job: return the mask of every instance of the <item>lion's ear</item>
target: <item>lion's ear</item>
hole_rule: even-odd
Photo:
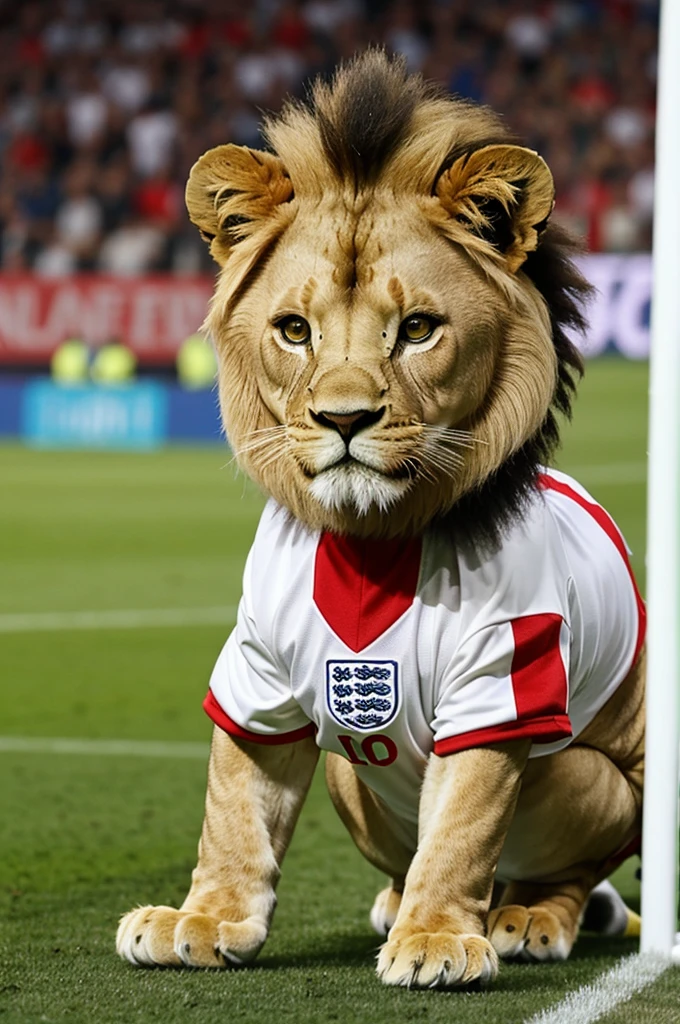
[[[488,241],[505,256],[509,270],[513,273],[519,269],[529,253],[537,248],[539,239],[554,205],[554,182],[545,161],[534,151],[514,145],[491,145],[461,156],[439,176],[434,191],[446,211],[472,233]]]
[[[212,255],[220,262],[219,255],[226,257],[231,246],[251,233],[260,221],[270,216],[281,203],[288,202],[293,196],[293,186],[279,158],[266,152],[230,144],[208,150],[192,167],[187,184],[185,196],[190,219],[198,228],[203,238],[210,243]]]

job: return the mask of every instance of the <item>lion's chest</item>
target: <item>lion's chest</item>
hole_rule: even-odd
[[[308,531],[271,502],[265,512],[247,566],[238,622],[215,666],[208,710],[224,729],[254,742],[286,743],[314,733],[318,745],[347,759],[361,778],[402,818],[415,824],[423,774],[428,758],[520,738],[532,739],[531,757],[562,750],[593,718],[629,671],[644,636],[644,618],[620,536],[611,521],[561,477],[556,486],[534,501],[522,519],[492,554],[458,548],[449,538],[431,530],[418,540],[385,543],[359,542]]]
[[[424,582],[429,572],[429,554],[421,539],[395,542],[363,542],[324,534],[305,552],[299,551],[294,565],[289,564],[288,600],[280,601],[274,623],[273,642],[281,657],[296,701],[315,725],[318,746],[346,757],[399,814],[415,823],[423,771],[434,742],[432,723],[436,715],[438,675],[455,651],[458,622],[454,613],[437,602],[424,603]]]

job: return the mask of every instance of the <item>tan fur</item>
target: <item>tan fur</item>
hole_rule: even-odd
[[[220,395],[224,424],[240,465],[268,493],[310,527],[374,538],[416,534],[486,482],[542,427],[555,396],[558,368],[549,309],[524,267],[537,245],[554,200],[550,172],[537,154],[509,143],[484,143],[505,133],[491,112],[427,93],[377,53],[361,59],[368,82],[379,78],[391,104],[416,95],[407,133],[370,168],[360,167],[354,152],[328,141],[330,128],[348,101],[348,72],[341,71],[333,86],[315,86],[316,113],[295,104],[266,126],[273,154],[226,145],[207,152],[192,169],[186,199],[191,218],[207,239],[221,270],[206,324],[218,350]],[[528,763],[529,740],[430,758],[422,790],[419,833],[395,819],[338,755],[327,759],[327,779],[333,802],[362,853],[393,880],[376,900],[371,920],[388,939],[379,954],[378,973],[387,984],[450,986],[496,975],[499,955],[559,959],[570,951],[589,890],[612,867],[612,858],[640,829],[644,665],[642,661],[573,747]],[[217,731],[213,742],[204,828],[190,893],[181,909],[142,907],[123,917],[118,934],[118,951],[132,963],[211,966],[252,959],[267,936],[281,863],[317,759],[313,740],[278,747],[237,743]],[[437,317],[431,337],[421,345],[405,341],[399,325],[415,313]],[[352,441],[352,463],[336,469],[345,447],[336,428],[368,415],[371,422]],[[305,317],[311,332],[304,345],[287,341],[281,327],[287,317]],[[488,917],[495,869],[509,885],[500,906]],[[507,245],[488,240],[499,209],[507,223]]]
[[[217,728],[213,732],[204,823],[190,892],[179,911],[168,907],[140,907],[123,916],[117,934],[117,949],[120,955],[138,965],[164,964],[170,966],[216,967],[247,961],[256,955],[266,938],[276,902],[275,892],[282,862],[310,783],[319,754],[312,738],[283,746],[241,745]]]
[[[488,228],[489,220],[479,203],[480,199],[498,199],[506,213],[514,211],[512,244],[504,253],[510,272],[514,273],[525,260],[528,252],[535,250],[538,244],[538,225],[546,223],[554,204],[554,188],[551,174],[545,162],[530,150],[508,145],[483,147],[470,155],[462,156],[438,180],[436,193],[447,213],[478,230]],[[514,182],[529,182],[521,191]]]

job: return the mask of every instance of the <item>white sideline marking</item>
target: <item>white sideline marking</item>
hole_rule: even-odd
[[[130,756],[191,759],[206,760],[210,748],[207,743],[192,742],[138,741],[130,740],[0,736],[0,753],[65,754],[100,756]]]
[[[654,952],[627,956],[613,968],[592,982],[567,995],[561,1002],[526,1020],[523,1024],[591,1024],[611,1012],[615,1007],[628,1000],[639,991],[654,982],[671,964],[670,958]]]
[[[180,627],[210,625],[226,625],[235,621],[237,610],[236,606],[218,607],[146,609],[58,612],[16,613],[0,614],[0,633],[142,628],[147,627]]]
[[[589,465],[565,467],[562,471],[567,473],[585,486],[592,487],[599,485],[627,485],[644,483],[647,478],[647,464],[643,462],[615,462],[602,465]]]

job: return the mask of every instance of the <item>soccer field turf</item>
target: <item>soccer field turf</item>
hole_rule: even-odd
[[[503,966],[497,983],[484,993],[409,992],[380,986],[372,968],[378,940],[368,925],[368,911],[382,879],[360,856],[345,834],[317,777],[284,867],[273,933],[254,967],[232,972],[137,970],[117,959],[112,947],[118,916],[137,903],[178,903],[186,892],[200,828],[210,725],[201,708],[212,664],[234,620],[242,567],[263,501],[251,485],[236,477],[224,448],[171,449],[149,454],[39,452],[8,445],[0,449],[0,513],[1,811],[3,834],[0,870],[4,921],[0,945],[0,1017],[5,1022],[225,1022],[309,1021],[377,1024],[413,1021],[520,1024],[637,949],[633,940],[581,937],[569,962],[545,966]],[[646,400],[646,366],[612,360],[591,364],[557,465],[575,474],[615,516],[633,549],[635,568],[643,585]],[[679,1024],[680,971],[670,971],[623,1005],[598,1018],[606,1024],[627,1024],[645,1016],[647,1024]],[[628,862],[616,876],[621,890],[636,903],[635,862]],[[54,737],[96,742],[56,751]]]

